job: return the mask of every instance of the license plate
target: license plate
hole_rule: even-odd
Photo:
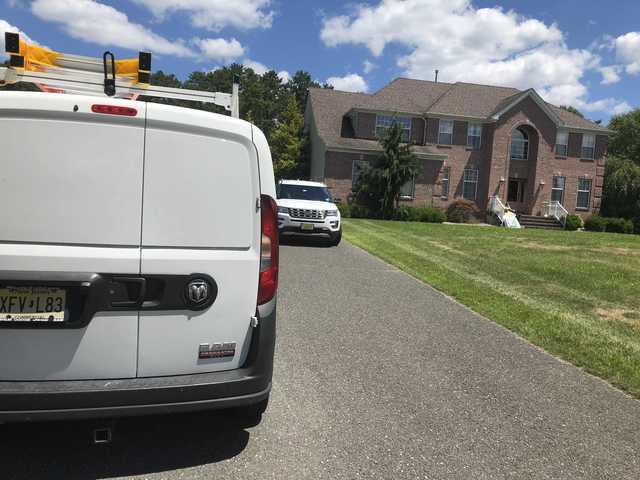
[[[314,229],[314,224],[308,223],[302,223],[301,226],[301,230],[308,231],[313,231]]]
[[[43,287],[13,287],[7,286],[0,289],[0,322],[63,322],[65,318],[66,296],[66,290],[57,288]]]

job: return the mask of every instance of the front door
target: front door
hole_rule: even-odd
[[[522,179],[510,178],[508,185],[507,201],[510,207],[516,211],[520,212],[525,210],[525,192],[526,180]]]

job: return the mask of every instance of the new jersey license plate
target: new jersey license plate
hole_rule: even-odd
[[[310,223],[302,223],[300,227],[302,231],[313,231],[314,229],[314,224]]]
[[[14,287],[8,286],[0,288],[0,322],[63,322],[65,318],[66,296],[66,290],[58,288],[26,286]]]

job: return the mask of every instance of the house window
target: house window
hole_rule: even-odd
[[[411,180],[402,185],[401,189],[400,190],[400,198],[403,199],[413,199],[415,195],[415,178],[412,178]]]
[[[441,196],[444,197],[448,197],[449,193],[450,177],[450,167],[446,167],[442,169],[441,191]]]
[[[529,138],[526,132],[518,128],[514,131],[512,135],[511,146],[511,160],[528,160],[529,144]]]
[[[376,115],[376,136],[379,138],[383,138],[389,128],[395,124],[402,126],[401,140],[404,142],[409,142],[411,129],[411,119],[408,117],[398,117],[386,115]]]
[[[477,189],[478,179],[479,174],[478,169],[470,168],[465,168],[463,176],[463,185],[462,196],[466,199],[475,201],[477,193]]]
[[[590,134],[583,134],[581,154],[581,158],[586,159],[594,159],[595,141],[595,136]]]
[[[557,155],[562,156],[567,156],[568,150],[568,132],[557,131],[557,133],[555,150]]]
[[[469,123],[468,125],[467,142],[467,146],[474,149],[480,149],[481,145],[482,125],[478,123]]]
[[[566,179],[564,176],[553,176],[552,186],[551,201],[556,201],[562,204],[564,200],[564,194]]]
[[[447,120],[439,119],[439,129],[438,144],[445,145],[452,145],[453,135],[453,120]]]
[[[369,168],[369,162],[364,160],[354,160],[352,166],[352,190],[355,191],[359,180],[362,174],[365,170]]]
[[[588,210],[590,206],[590,200],[592,184],[592,180],[585,178],[578,178],[577,201],[576,209]]]

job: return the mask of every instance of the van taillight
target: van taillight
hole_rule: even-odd
[[[279,244],[277,220],[277,206],[274,199],[266,195],[261,195],[261,245],[260,268],[258,293],[257,304],[261,305],[271,300],[276,294],[278,282]]]
[[[95,104],[91,106],[92,112],[97,113],[116,115],[129,116],[137,116],[137,111],[135,108],[119,106],[111,105]]]

